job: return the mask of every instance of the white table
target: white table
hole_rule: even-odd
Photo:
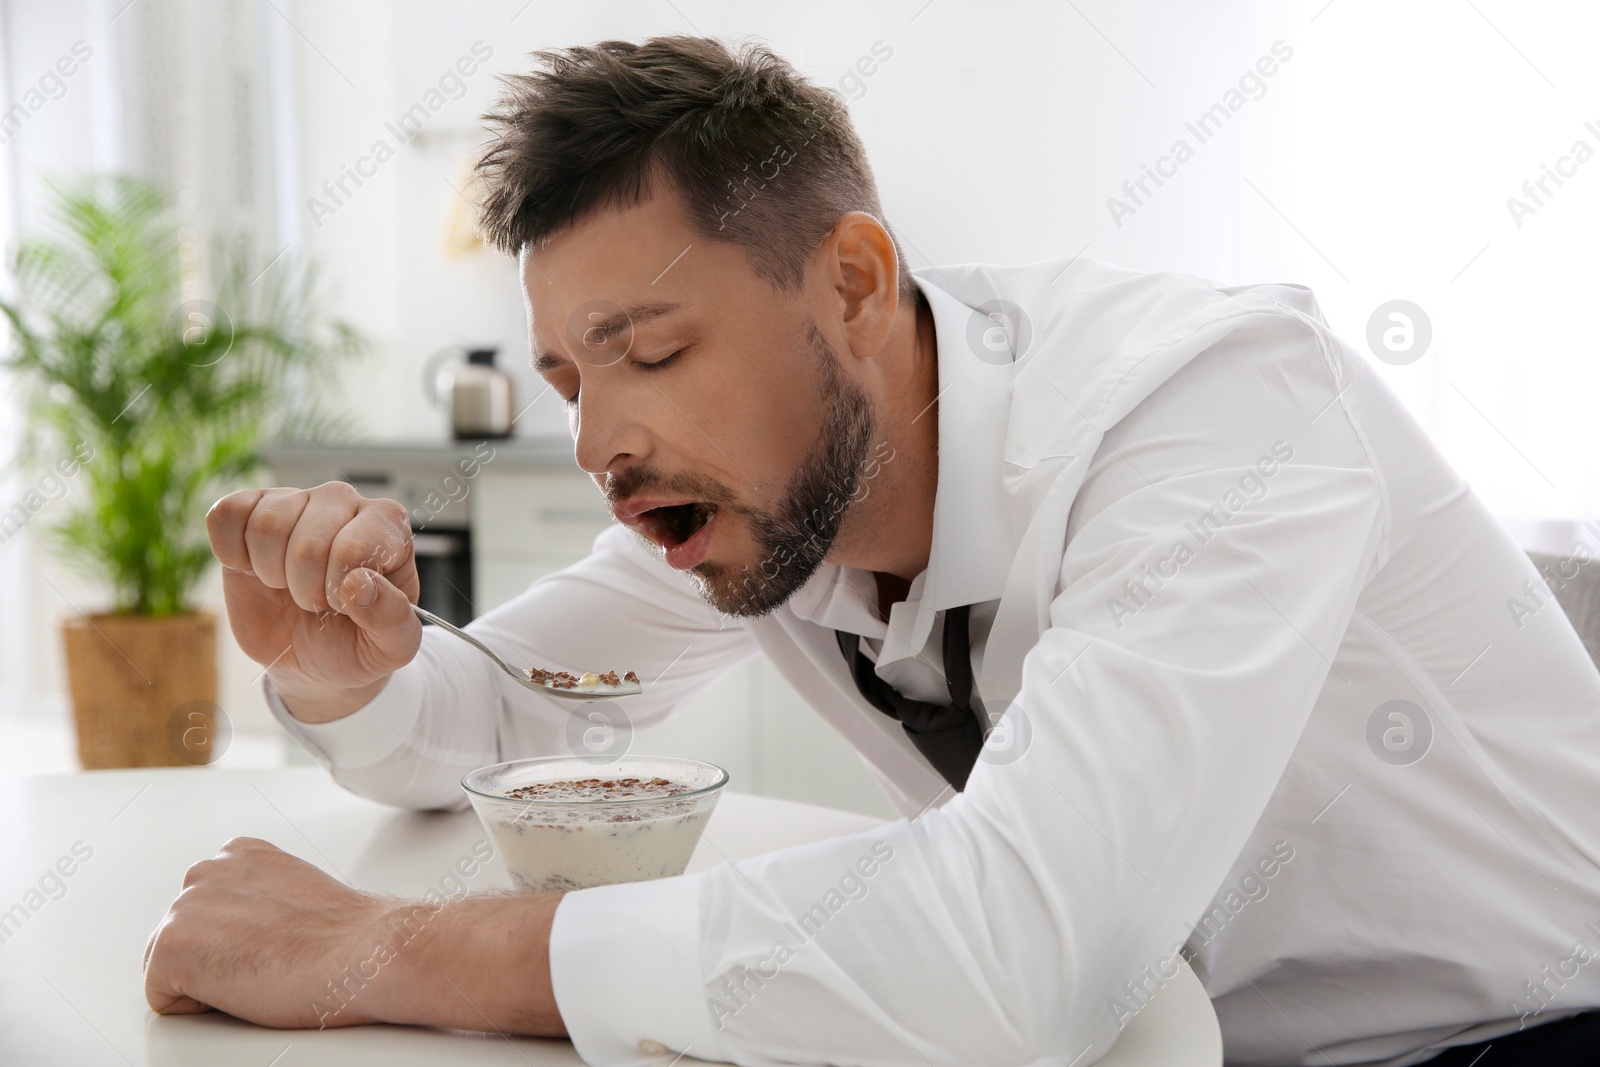
[[[142,997],[141,959],[145,941],[181,885],[183,871],[234,835],[261,837],[363,888],[416,896],[427,892],[482,833],[472,813],[403,813],[346,794],[318,768],[252,771],[205,769],[146,770],[0,779],[0,923],[17,902],[28,915],[0,928],[0,1064],[275,1067],[505,1064],[541,1067],[581,1064],[568,1042],[378,1026],[319,1031],[271,1031],[223,1015],[153,1016]],[[1186,968],[1129,1025],[1113,1051],[1099,1062],[1110,1067],[1219,1067],[1222,1056],[1217,1022],[1199,981]],[[740,793],[724,796],[689,869],[869,828],[878,819]],[[64,856],[64,893],[26,897]],[[475,889],[502,888],[509,884],[497,859],[471,879]]]

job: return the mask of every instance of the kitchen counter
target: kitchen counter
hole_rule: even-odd
[[[451,468],[461,461],[483,457],[486,449],[493,454],[490,462],[508,467],[530,467],[577,472],[572,438],[566,434],[548,435],[543,434],[501,439],[455,440],[444,438],[383,441],[363,441],[272,444],[263,448],[264,459],[275,468],[323,468],[328,479],[401,467]]]

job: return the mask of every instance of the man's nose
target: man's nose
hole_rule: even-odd
[[[570,412],[570,423],[575,442],[575,457],[580,468],[592,475],[601,475],[629,459],[642,457],[647,450],[644,430],[637,417],[622,397],[615,395],[605,383],[593,380],[607,377],[602,373],[588,375]]]

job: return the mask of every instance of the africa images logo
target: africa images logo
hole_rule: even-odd
[[[1270,54],[1261,55],[1214,104],[1183,125],[1188,137],[1180,136],[1175,139],[1167,152],[1156,159],[1154,166],[1142,163],[1140,175],[1122,182],[1122,196],[1107,197],[1106,205],[1112,221],[1119,230],[1125,219],[1137,213],[1169,179],[1176,177],[1181,166],[1196,156],[1198,148],[1214,138],[1234,116],[1251,101],[1263,98],[1268,92],[1267,79],[1278,71],[1280,64],[1288,62],[1294,55],[1293,48],[1280,39],[1270,46]]]
[[[470,46],[470,55],[464,54],[451,66],[446,68],[421,97],[392,121],[383,123],[387,136],[379,136],[353,164],[341,163],[339,176],[324,180],[321,186],[322,197],[312,196],[307,199],[306,206],[317,229],[321,229],[325,219],[338,213],[368,181],[376,177],[380,167],[396,157],[398,148],[410,143],[448,102],[461,100],[468,92],[467,82],[493,55],[493,47],[478,39]]]

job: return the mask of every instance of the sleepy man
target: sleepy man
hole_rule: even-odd
[[[566,405],[577,455],[617,519],[580,563],[540,581],[472,627],[514,662],[575,670],[634,667],[645,689],[625,705],[635,727],[655,723],[740,660],[760,653],[859,750],[905,818],[877,829],[687,876],[559,893],[467,895],[451,902],[345,1006],[327,1009],[330,980],[380,942],[400,901],[358,891],[262,841],[241,839],[194,867],[146,951],[146,997],[158,1013],[221,1010],[272,1027],[311,1027],[379,1021],[569,1037],[591,1065],[665,1063],[675,1054],[740,1063],[1019,1065],[1093,1063],[1185,958],[1209,991],[1232,1064],[1593,1064],[1600,1029],[1600,676],[1537,571],[1359,356],[1331,333],[1308,290],[1292,285],[1221,287],[1193,275],[1134,272],[1084,258],[909,270],[843,106],[766,50],[676,36],[539,53],[535,71],[510,80],[479,168],[484,235],[519,260],[535,367]],[[408,809],[463,807],[462,774],[499,759],[567,753],[570,706],[524,690],[473,649],[412,616],[418,581],[405,509],[333,484],[232,493],[207,516],[234,635],[258,663],[273,713],[350,791]],[[770,959],[784,927],[868,857],[872,886],[777,966]]]

